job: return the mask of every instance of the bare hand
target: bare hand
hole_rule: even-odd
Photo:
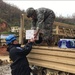
[[[36,39],[34,38],[31,39],[30,40],[29,38],[28,43],[31,42],[35,42]]]

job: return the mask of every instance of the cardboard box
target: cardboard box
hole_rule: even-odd
[[[29,39],[34,38],[34,34],[36,33],[36,30],[26,30],[26,39]],[[36,40],[38,40],[39,36],[37,36]]]

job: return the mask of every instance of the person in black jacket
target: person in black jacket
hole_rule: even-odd
[[[10,59],[14,62],[10,65],[11,69],[11,74],[14,75],[30,75],[30,73],[31,69],[30,69],[28,61],[26,57],[30,52],[32,48],[32,45],[35,40],[36,39],[30,39],[26,45],[22,48],[21,46],[20,48],[20,45],[16,39],[17,38],[13,35],[10,35],[6,37],[6,43],[8,46],[7,50],[9,53],[9,55]]]

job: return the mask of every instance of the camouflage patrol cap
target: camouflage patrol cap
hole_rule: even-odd
[[[27,17],[31,17],[33,14],[35,10],[33,9],[35,8],[28,8],[26,11],[26,13]]]

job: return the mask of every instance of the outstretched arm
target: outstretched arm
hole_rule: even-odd
[[[28,40],[28,42],[23,48],[19,47],[17,47],[17,53],[20,55],[25,55],[25,56],[29,54],[32,48],[33,42],[36,40],[32,38],[33,39]]]
[[[34,34],[34,38],[36,38],[37,37],[39,33],[41,28],[40,29],[40,25],[44,24],[43,23],[43,20],[40,21],[42,22],[38,22],[38,25],[36,29],[36,33]]]

